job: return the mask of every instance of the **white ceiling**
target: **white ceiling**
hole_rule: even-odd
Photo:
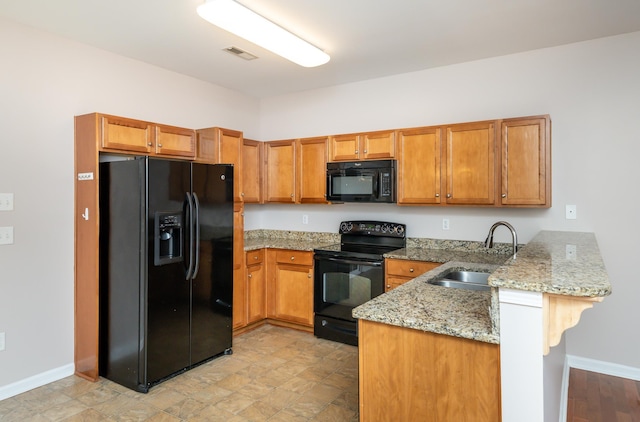
[[[236,0],[326,51],[332,57],[329,63],[316,68],[303,68],[211,25],[197,16],[195,8],[205,0],[0,0],[0,16],[132,58],[261,98],[508,54],[631,32],[640,31],[640,0]],[[245,61],[221,50],[233,45],[259,56],[257,60]]]

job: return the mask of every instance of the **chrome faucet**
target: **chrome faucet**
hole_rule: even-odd
[[[495,229],[500,226],[504,226],[508,228],[511,232],[512,236],[513,248],[513,259],[516,259],[517,249],[517,234],[515,229],[510,223],[503,221],[498,221],[492,225],[490,229],[487,237],[485,241],[485,247],[489,248],[493,248],[493,237]]]

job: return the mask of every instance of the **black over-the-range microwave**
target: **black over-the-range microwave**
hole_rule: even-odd
[[[396,160],[379,160],[374,161],[333,162],[327,163],[326,186],[327,200],[333,202],[369,202],[396,203]]]

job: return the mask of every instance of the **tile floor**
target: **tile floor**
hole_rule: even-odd
[[[13,397],[0,401],[0,421],[149,421],[158,422],[189,421],[223,421],[227,422],[258,421],[358,421],[358,360],[356,347],[315,338],[312,334],[274,326],[265,325],[234,339],[233,355],[221,357],[164,382],[151,389],[148,394],[137,393],[104,379],[94,383],[72,376]]]

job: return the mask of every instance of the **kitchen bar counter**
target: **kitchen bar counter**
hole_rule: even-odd
[[[603,297],[611,294],[611,285],[593,233],[546,231],[540,231],[517,255],[517,259],[509,261],[495,271],[489,278],[489,285],[496,287],[568,296],[587,297]]]
[[[451,251],[443,249],[423,249],[412,246],[384,255],[389,258],[406,259],[441,262],[448,258],[467,257],[463,262],[450,262],[426,273],[409,282],[354,309],[353,317],[398,326],[499,344],[499,321],[498,288],[520,290],[572,297],[600,298],[611,294],[611,286],[594,235],[589,233],[542,231],[529,243],[518,251],[517,258],[513,259],[508,255],[492,255],[480,252]],[[430,285],[427,281],[438,276],[452,268],[471,270],[493,269],[489,282],[491,293],[450,288]],[[499,264],[502,259],[502,265],[491,266],[491,261]]]

